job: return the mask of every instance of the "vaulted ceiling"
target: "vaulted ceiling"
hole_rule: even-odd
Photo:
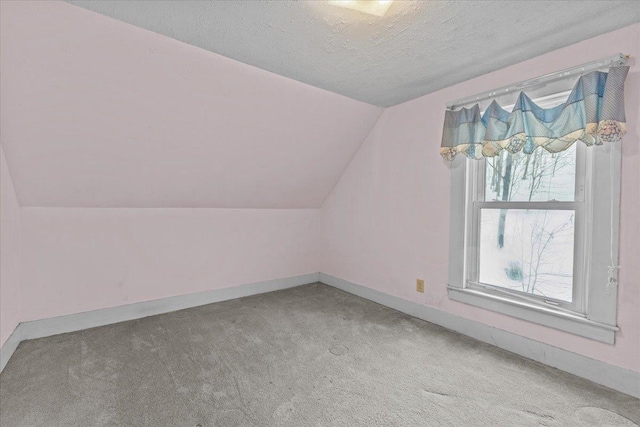
[[[390,106],[577,42],[640,21],[640,5],[639,1],[488,1],[434,1],[394,1],[383,18],[332,6],[325,0],[305,1],[175,1],[69,0],[75,4],[284,76],[376,105]]]
[[[98,207],[316,208],[321,206],[377,120],[384,107],[640,20],[638,2],[602,1],[591,2],[395,1],[383,19],[331,6],[323,1],[71,1],[0,1],[0,139],[21,206]]]

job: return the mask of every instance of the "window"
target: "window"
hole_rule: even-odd
[[[472,233],[472,247],[477,249],[476,255],[469,258],[469,287],[478,287],[494,291],[504,291],[540,302],[563,307],[579,312],[584,312],[582,280],[573,274],[583,271],[584,248],[582,244],[583,239],[576,239],[580,234],[585,212],[584,187],[584,167],[577,168],[577,163],[583,164],[585,147],[574,144],[571,149],[555,154],[538,149],[532,155],[514,154],[503,151],[500,156],[470,165],[474,177],[470,217]]]
[[[614,342],[616,328],[616,276],[610,276],[609,265],[616,265],[619,194],[620,143],[589,147],[578,140],[570,149],[553,154],[539,148],[531,154],[501,152],[499,156],[478,160],[456,158],[452,166],[450,268],[449,298],[609,343]],[[563,102],[563,93],[545,100],[546,107]]]

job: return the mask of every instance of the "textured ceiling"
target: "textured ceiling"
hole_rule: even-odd
[[[390,106],[594,36],[640,21],[640,1],[394,1],[386,15],[381,18],[333,6],[324,1],[174,1],[70,0],[74,4],[287,77],[379,106]]]
[[[93,207],[319,208],[382,112],[380,108],[286,78],[62,2],[0,2],[0,18],[0,138],[21,206]]]

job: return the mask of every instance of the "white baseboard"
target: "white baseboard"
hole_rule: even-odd
[[[81,330],[213,303],[299,286],[320,281],[326,284],[404,313],[438,325],[533,360],[589,380],[635,397],[640,398],[640,373],[618,367],[496,328],[417,303],[397,297],[323,273],[309,274],[178,296],[51,318],[21,323],[0,349],[0,372],[2,371],[21,341]]]
[[[5,342],[0,349],[0,373],[2,371],[22,340],[20,336],[19,324]]]
[[[232,287],[165,298],[62,316],[20,323],[9,338],[0,349],[0,373],[4,368],[21,341],[39,338],[117,323],[208,304],[309,284],[319,281],[319,273],[312,273],[303,275],[248,284]]]
[[[407,314],[438,325],[541,363],[575,375],[635,397],[640,398],[640,373],[615,366],[521,336],[424,305],[400,298],[320,272],[320,282]]]

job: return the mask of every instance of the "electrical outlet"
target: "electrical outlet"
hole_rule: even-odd
[[[417,279],[416,282],[416,291],[422,293],[424,293],[424,280],[422,279]]]

